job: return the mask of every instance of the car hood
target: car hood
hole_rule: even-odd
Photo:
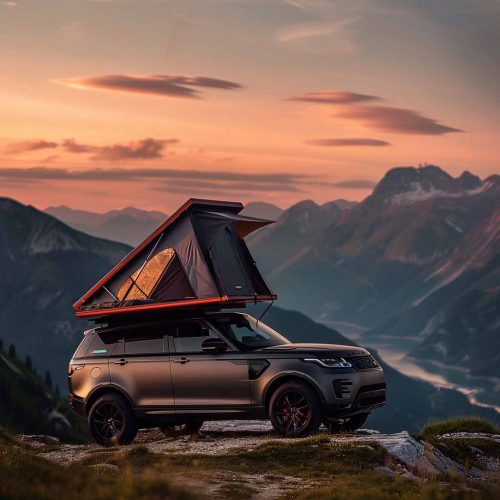
[[[344,357],[357,356],[370,354],[364,349],[359,347],[333,344],[307,343],[289,343],[260,349],[261,352],[289,352],[310,354],[319,355],[324,355]]]

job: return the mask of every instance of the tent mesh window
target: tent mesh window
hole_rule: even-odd
[[[176,254],[174,248],[167,248],[157,254],[149,260],[140,268],[135,271],[124,282],[121,286],[118,292],[117,297],[120,301],[138,299],[146,300],[150,297],[155,287],[173,260]]]

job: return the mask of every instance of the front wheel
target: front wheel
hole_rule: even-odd
[[[137,434],[138,428],[136,419],[128,403],[124,398],[117,394],[105,394],[99,398],[92,406],[89,413],[88,420],[89,429],[94,441],[103,446],[109,446],[115,444],[128,444],[132,442]]]
[[[273,427],[280,433],[286,437],[301,437],[312,434],[317,433],[321,424],[321,409],[320,402],[316,394],[310,387],[303,383],[299,382],[287,382],[278,388],[271,397],[269,405],[269,414]]]
[[[339,420],[332,420],[326,417],[324,418],[323,423],[331,433],[352,432],[360,428],[366,421],[370,413],[363,413],[359,414]]]
[[[187,435],[191,435],[197,433],[203,425],[203,421],[198,420],[196,421],[192,421],[180,424],[170,424],[159,426],[160,431],[167,437],[178,437]]]

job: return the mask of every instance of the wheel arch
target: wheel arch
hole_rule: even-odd
[[[263,400],[264,407],[266,408],[266,412],[268,412],[269,403],[273,393],[277,390],[278,387],[288,382],[301,382],[308,386],[318,397],[321,403],[325,403],[325,398],[320,388],[312,379],[305,375],[300,373],[295,373],[290,373],[282,374],[276,377],[269,382],[264,391]]]
[[[120,388],[116,386],[112,385],[103,386],[97,387],[89,394],[85,406],[86,415],[88,415],[92,406],[98,398],[106,394],[117,394],[124,398],[127,401],[131,408],[133,408],[132,402],[128,395]]]

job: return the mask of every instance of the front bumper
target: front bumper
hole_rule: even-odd
[[[333,394],[333,398],[329,397],[323,404],[323,411],[328,416],[345,417],[357,414],[370,412],[383,406],[386,402],[386,386],[383,372],[380,368],[376,370],[367,370],[347,375],[341,378],[336,378],[332,380]]]

